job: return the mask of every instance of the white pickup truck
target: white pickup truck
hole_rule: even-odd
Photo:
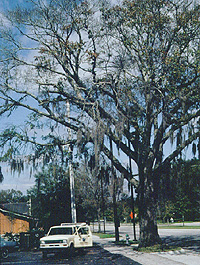
[[[92,235],[89,225],[85,223],[78,223],[74,224],[70,223],[64,223],[59,226],[55,226],[51,227],[47,235],[46,236],[41,238],[40,241],[40,250],[41,250],[43,254],[43,258],[46,258],[48,253],[53,253],[62,251],[66,251],[67,250],[71,255],[74,251],[74,249],[91,247],[93,246]]]

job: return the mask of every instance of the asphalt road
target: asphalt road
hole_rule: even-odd
[[[128,258],[118,254],[113,254],[105,250],[99,246],[95,246],[87,251],[81,252],[76,252],[73,257],[71,257],[64,255],[53,255],[55,254],[48,255],[47,259],[43,260],[41,251],[19,252],[11,253],[7,259],[1,261],[1,265],[33,265],[50,264],[54,264],[79,265],[135,265],[140,265],[140,264]]]
[[[195,223],[191,223],[187,224],[186,223],[184,229],[176,228],[176,224],[172,225],[170,225],[168,229],[163,229],[162,226],[159,226],[159,234],[164,243],[173,243],[183,247],[187,247],[188,249],[192,249],[195,251],[200,252],[200,223]],[[130,224],[122,224],[119,228],[120,236],[124,239],[125,239],[127,234],[129,235],[130,239],[134,239],[133,232],[133,226]],[[109,233],[114,233],[114,225],[112,224],[107,223],[106,228],[106,232]],[[136,229],[136,239],[140,238],[139,237],[139,228],[137,224]],[[187,229],[187,225],[191,225],[195,227],[196,226],[198,228],[194,229]],[[94,230],[97,231],[98,227],[95,224]],[[91,225],[92,229],[93,229],[93,226]],[[102,225],[102,229],[103,231],[103,227]]]

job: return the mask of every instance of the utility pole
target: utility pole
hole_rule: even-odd
[[[70,185],[71,203],[71,215],[72,223],[76,223],[77,222],[76,213],[75,194],[74,179],[74,174],[72,165],[73,157],[73,149],[71,143],[71,137],[72,139],[71,132],[71,128],[68,128],[69,142],[70,140],[69,149],[69,173]],[[70,104],[68,100],[67,102],[67,114],[69,122],[70,122]]]
[[[117,210],[117,206],[116,193],[117,188],[116,181],[117,183],[116,174],[114,171],[113,158],[113,148],[112,141],[111,137],[109,137],[110,143],[111,158],[111,169],[113,180],[113,202],[114,218],[115,234],[115,238],[116,242],[119,242],[119,228],[120,224]]]
[[[133,227],[134,241],[136,241],[136,234],[135,219],[135,210],[134,195],[133,185],[134,184],[130,183],[131,191],[131,205],[133,216]],[[129,162],[130,174],[132,177],[132,169],[131,158],[129,154]],[[128,145],[129,149],[131,148],[130,141],[128,138]],[[128,121],[128,128],[130,132],[130,126]]]
[[[133,185],[134,184],[130,183],[131,191],[131,205],[133,216],[133,220],[132,218],[133,222],[133,227],[134,241],[136,241],[136,234],[135,219],[135,210],[134,195]],[[129,155],[129,160],[130,174],[132,175],[131,160],[130,156]]]
[[[29,208],[28,209],[28,215],[31,216],[32,214],[32,202],[31,197],[30,197],[27,203]]]

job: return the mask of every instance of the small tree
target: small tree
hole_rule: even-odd
[[[35,175],[35,186],[28,191],[28,195],[31,199],[32,207],[32,215],[37,218],[38,218],[40,222],[40,226],[44,227],[45,231],[47,231],[51,225],[60,225],[61,222],[71,222],[70,199],[69,179],[68,177],[63,169],[57,165],[50,164],[40,172]]]
[[[187,196],[183,196],[183,193],[182,195],[178,194],[180,195],[176,196],[176,201],[174,205],[174,212],[175,212],[177,216],[181,216],[182,221],[183,223],[183,227],[184,225],[185,217],[188,212],[190,212],[190,209],[191,205]]]
[[[175,206],[177,215],[178,213],[180,217],[184,216],[184,220],[192,220],[199,219],[200,215],[199,216],[200,184],[199,175],[200,171],[199,164],[199,160],[195,159],[185,161],[181,159],[179,159],[172,164],[172,168],[171,172],[172,176],[171,190],[173,194],[171,199]]]
[[[9,189],[7,190],[1,190],[0,193],[0,204],[7,203],[14,203],[23,202],[27,202],[27,196],[23,194],[20,190]]]

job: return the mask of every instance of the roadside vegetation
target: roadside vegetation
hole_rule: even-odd
[[[149,253],[156,252],[161,252],[176,251],[181,251],[181,247],[176,246],[162,245],[153,245],[155,246],[147,247],[143,247],[138,249],[140,253],[141,252]]]

